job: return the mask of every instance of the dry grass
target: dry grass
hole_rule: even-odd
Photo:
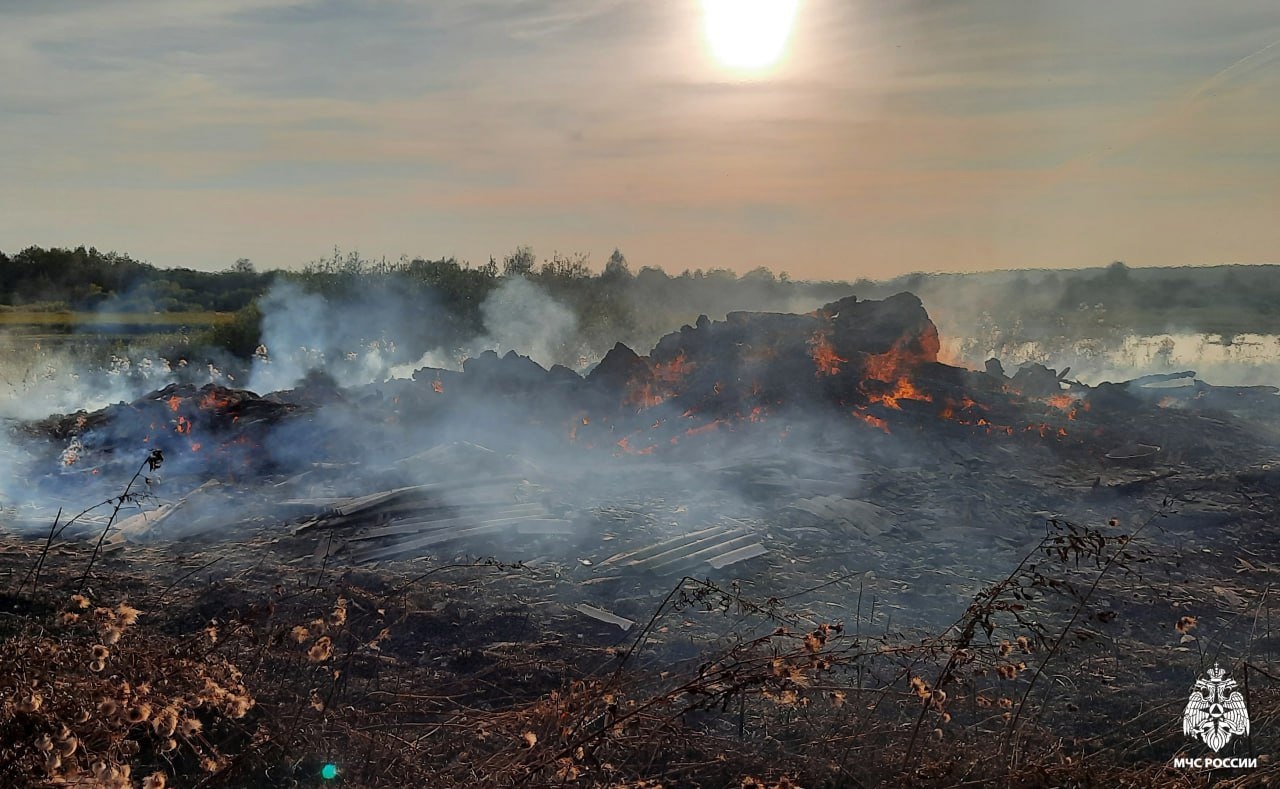
[[[1160,588],[1137,571],[1161,558],[1142,552],[1140,534],[1057,523],[1021,565],[983,591],[955,625],[944,632],[862,633],[858,622],[811,622],[786,600],[757,600],[705,581],[681,579],[641,628],[620,642],[580,637],[533,613],[537,588],[522,569],[490,562],[441,566],[409,577],[402,567],[374,572],[300,572],[273,559],[270,533],[247,544],[220,544],[216,576],[179,572],[160,549],[130,549],[132,558],[100,560],[82,595],[75,593],[93,546],[65,543],[49,553],[38,589],[4,597],[0,626],[0,785],[167,786],[315,786],[325,762],[336,762],[347,786],[861,786],[892,782],[912,786],[1200,786],[1205,777],[1170,768],[1169,756],[1191,749],[1178,728],[1185,693],[1152,695],[1152,677],[1181,660],[1192,677],[1205,657],[1193,651],[1155,653],[1141,637],[1154,626],[1184,638],[1191,627],[1184,619],[1131,621],[1122,599],[1141,609]],[[1269,664],[1255,656],[1234,672],[1251,680],[1249,705],[1259,736],[1280,720],[1280,699]],[[40,553],[41,543],[14,541],[0,562],[16,582]],[[1257,772],[1213,776],[1221,785],[1280,777],[1266,759]],[[727,620],[749,623],[726,637],[721,626]],[[1252,752],[1266,755],[1265,740],[1255,739]],[[675,624],[695,626],[675,636]]]

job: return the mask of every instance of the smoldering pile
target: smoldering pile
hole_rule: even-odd
[[[227,523],[292,524],[300,537],[328,534],[322,554],[341,550],[356,561],[383,561],[459,546],[480,550],[519,539],[589,540],[592,572],[629,567],[718,570],[778,549],[778,529],[817,530],[859,540],[944,534],[953,513],[996,529],[1086,495],[1130,495],[1172,474],[1237,472],[1268,454],[1252,425],[1275,415],[1275,387],[1215,388],[1185,373],[1089,387],[1042,365],[1025,366],[1009,377],[994,359],[980,372],[940,362],[938,332],[918,298],[904,292],[879,302],[845,298],[806,315],[732,312],[722,321],[700,320],[662,338],[646,357],[619,343],[585,376],[559,365],[547,369],[516,353],[481,353],[455,371],[425,367],[409,379],[347,389],[316,373],[291,390],[262,395],[218,386],[170,386],[128,403],[23,425],[24,444],[34,449],[29,488],[53,503],[117,486],[150,451],[161,450],[168,506],[128,524],[137,538],[164,539],[228,527]]]

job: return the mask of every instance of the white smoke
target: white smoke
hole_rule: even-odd
[[[558,362],[575,361],[578,355],[574,346],[577,334],[577,318],[571,310],[558,302],[535,284],[523,278],[516,277],[504,280],[486,299],[481,308],[487,335],[477,342],[481,349],[491,349],[500,353],[513,349],[548,368]]]

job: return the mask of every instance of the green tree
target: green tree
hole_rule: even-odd
[[[532,248],[528,246],[519,246],[515,251],[504,258],[503,274],[509,277],[519,276],[528,276],[533,270],[536,261],[536,257]]]
[[[630,280],[632,276],[628,263],[625,257],[619,249],[615,248],[610,257],[605,264],[603,272],[603,277],[606,281],[615,282]]]

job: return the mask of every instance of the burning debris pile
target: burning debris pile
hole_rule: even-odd
[[[54,504],[85,490],[67,481],[107,483],[133,471],[140,453],[161,450],[168,501],[117,526],[109,545],[214,532],[226,524],[293,522],[298,538],[325,537],[318,561],[338,553],[355,563],[383,562],[450,550],[486,552],[499,543],[525,557],[539,545],[582,546],[600,593],[616,590],[629,569],[710,572],[748,561],[758,566],[795,536],[816,530],[862,540],[950,535],[955,521],[987,524],[995,532],[1060,508],[1078,494],[1132,493],[1171,475],[1225,473],[1266,455],[1261,435],[1241,413],[1265,420],[1275,411],[1275,387],[1211,387],[1187,373],[1088,387],[1042,365],[1027,365],[1008,376],[996,359],[979,372],[941,363],[937,330],[917,297],[904,292],[882,301],[840,300],[806,315],[731,312],[722,323],[704,318],[663,338],[647,357],[619,344],[585,377],[559,365],[548,370],[513,352],[469,358],[461,371],[422,368],[412,378],[351,391],[315,374],[292,390],[264,395],[218,387],[171,386],[129,403],[29,424],[26,432],[45,450],[33,467],[34,490]],[[98,525],[90,515],[79,524],[91,532]]]
[[[461,372],[423,367],[411,381],[393,381],[359,390],[343,390],[316,374],[292,390],[264,396],[222,387],[171,386],[126,405],[50,419],[28,426],[28,433],[47,438],[58,451],[60,472],[95,471],[144,449],[160,448],[169,461],[168,472],[234,480],[296,472],[318,463],[361,463],[406,457],[427,448],[460,440],[515,445],[535,443],[642,456],[719,446],[710,436],[756,432],[784,438],[801,423],[849,422],[908,441],[953,438],[1028,439],[1061,452],[1120,459],[1136,445],[1159,448],[1172,458],[1215,452],[1244,438],[1222,424],[1207,432],[1201,414],[1210,409],[1271,406],[1275,387],[1213,387],[1187,372],[1089,388],[1039,364],[1025,366],[1009,377],[996,359],[980,372],[940,363],[938,332],[917,297],[904,292],[880,302],[845,298],[806,315],[731,312],[723,322],[700,320],[664,337],[647,357],[618,343],[586,377],[558,365],[548,370],[512,351],[501,357],[491,351],[466,361]]]

